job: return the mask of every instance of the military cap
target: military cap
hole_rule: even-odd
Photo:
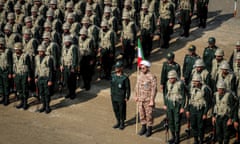
[[[47,18],[49,16],[54,16],[54,11],[51,9],[49,9],[46,14]]]
[[[31,20],[33,19],[29,16],[28,16],[24,18],[24,21],[25,23],[33,21]]]
[[[86,23],[90,23],[90,21],[89,17],[83,17],[81,23],[84,23],[82,24]]]
[[[5,41],[4,37],[0,37],[0,44],[5,45]]]
[[[14,44],[14,49],[17,50],[22,50],[23,48],[23,46],[21,42],[18,42]]]
[[[21,5],[17,3],[17,4],[14,5],[14,10],[20,10],[21,9]]]
[[[65,36],[64,37],[64,42],[72,42],[72,37],[69,35]]]
[[[73,3],[74,2],[70,1],[68,3],[67,1],[66,8],[73,8]]]
[[[178,76],[177,77],[177,72],[174,70],[172,70],[168,72],[168,78],[177,78]]]
[[[215,53],[215,56],[224,56],[224,51],[222,49],[218,48]]]
[[[190,45],[188,49],[190,51],[195,51],[196,50],[196,46],[194,45]]]
[[[13,26],[11,24],[7,23],[4,27],[4,30],[8,30],[12,32]]]
[[[45,52],[46,51],[46,47],[42,44],[39,45],[37,50],[40,51],[44,51]]]
[[[194,67],[196,67],[205,66],[205,65],[202,59],[197,59],[195,62]]]
[[[74,19],[74,13],[70,13],[67,15],[67,19]]]
[[[217,88],[220,89],[220,88],[225,89],[226,88],[226,84],[223,80],[219,80],[217,83]]]
[[[63,24],[63,29],[70,29],[70,24],[66,22]]]
[[[84,27],[82,28],[81,29],[79,34],[82,35],[88,35],[88,30]]]
[[[202,82],[202,79],[200,74],[194,74],[192,80],[193,81],[197,81]]]
[[[142,4],[141,8],[144,9],[148,8],[149,6],[147,2],[146,2]]]
[[[240,46],[240,41],[237,41],[236,44],[236,46]]]
[[[125,0],[124,5],[125,6],[131,6],[131,1],[129,0]]]
[[[48,27],[52,27],[52,24],[48,21],[47,20],[44,24],[44,28]]]
[[[170,52],[168,53],[166,58],[169,59],[173,59],[175,56],[176,55],[172,52]]]
[[[214,37],[209,37],[208,42],[208,43],[213,44],[217,41],[216,40]]]
[[[43,39],[47,38],[50,39],[51,37],[51,36],[50,32],[44,32],[42,37]]]
[[[146,60],[142,60],[140,63],[140,65],[143,65],[147,67],[151,67],[151,63],[150,62]]]
[[[119,68],[123,67],[123,62],[121,61],[117,61],[115,65],[115,68]]]
[[[106,5],[107,4],[112,4],[112,0],[104,0],[104,4]]]
[[[105,6],[104,11],[104,13],[111,13],[111,7],[107,6]]]
[[[220,69],[224,69],[229,70],[230,68],[229,64],[227,62],[223,62],[222,64],[221,62]]]
[[[37,12],[38,11],[38,7],[35,5],[31,8],[31,12]]]
[[[32,34],[31,29],[27,28],[25,30],[24,28],[23,34]]]
[[[8,13],[7,17],[8,21],[10,19],[15,19],[15,17],[14,13]]]
[[[101,22],[101,27],[105,27],[104,26],[108,27],[108,22],[104,20]]]
[[[52,5],[57,5],[57,0],[51,0],[50,3]]]
[[[122,16],[122,19],[130,19],[130,16],[128,12],[124,12]]]

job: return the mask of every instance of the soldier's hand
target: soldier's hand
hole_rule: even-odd
[[[190,13],[189,16],[192,16],[192,13]]]
[[[169,26],[172,27],[174,25],[171,23],[169,23]]]
[[[135,102],[138,102],[138,97],[134,97]]]
[[[239,125],[239,123],[238,122],[234,122],[234,124],[233,124],[235,129],[238,129]]]
[[[52,86],[53,82],[52,84],[52,81],[48,81],[48,86]]]
[[[128,100],[129,99],[125,98],[125,102],[128,102]]]
[[[181,80],[185,82],[185,77],[182,77]]]
[[[70,70],[73,74],[75,72],[74,68],[73,68]]]
[[[202,117],[203,120],[207,119],[207,115],[204,114]]]
[[[214,117],[212,117],[212,125],[215,125],[216,122],[216,118]]]
[[[8,78],[11,79],[12,77],[12,75],[10,74],[8,74]]]
[[[189,118],[190,118],[190,112],[188,110],[186,113],[186,117]]]
[[[164,92],[163,91],[164,86],[162,85],[160,85],[160,92]]]
[[[165,104],[163,107],[164,110],[167,110],[167,106]]]
[[[184,108],[181,108],[180,110],[180,114],[184,113]]]
[[[227,123],[227,127],[228,126],[232,125],[232,119],[228,119]]]
[[[149,101],[151,102],[147,105],[153,107],[154,105],[154,101]]]
[[[38,81],[37,77],[36,79],[35,77],[35,83],[39,82]]]
[[[28,82],[32,81],[31,80],[31,77],[28,77]]]
[[[14,74],[13,73],[12,78],[15,78],[17,76]]]
[[[60,66],[60,71],[63,72],[64,68],[63,66]]]

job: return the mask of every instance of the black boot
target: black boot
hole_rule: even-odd
[[[195,136],[194,139],[194,144],[199,144],[199,141],[197,136]]]
[[[120,120],[117,120],[117,123],[112,127],[115,129],[120,127]]]
[[[46,105],[44,101],[42,104],[42,106],[39,110],[40,113],[44,112],[46,108]]]
[[[146,137],[150,137],[152,133],[152,126],[148,126],[147,129],[147,131],[145,135]]]
[[[125,125],[124,121],[122,120],[121,119],[119,129],[122,130],[124,129]]]
[[[26,110],[27,110],[29,106],[28,103],[27,98],[24,98],[23,101],[23,109]]]
[[[175,142],[176,137],[175,132],[172,132],[171,130],[172,137],[173,138],[168,141],[170,144]]]
[[[6,106],[9,104],[9,96],[4,96],[4,101],[3,105]]]
[[[45,113],[47,114],[51,112],[51,109],[49,105],[49,102],[47,102],[46,105]]]
[[[147,130],[146,128],[146,124],[145,124],[143,125],[142,126],[142,127],[138,134],[141,136],[145,134]]]
[[[178,144],[179,144],[180,139],[180,135],[179,132],[176,132],[176,135],[175,142],[173,143]]]
[[[16,108],[19,109],[23,107],[23,102],[24,104],[23,99],[22,97],[20,100],[20,104],[17,105]]]

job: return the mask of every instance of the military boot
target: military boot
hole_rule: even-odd
[[[6,106],[9,104],[9,96],[4,96],[4,101],[3,105]]]
[[[23,102],[24,104],[23,99],[22,97],[20,100],[20,104],[17,105],[16,108],[19,109],[23,107]]]
[[[138,134],[141,136],[145,134],[147,130],[146,128],[146,124],[145,124],[143,125],[142,126],[142,127]]]
[[[23,109],[26,110],[27,110],[29,106],[28,103],[27,98],[24,98],[23,101]]]
[[[170,143],[170,144],[175,142],[176,137],[175,132],[171,131],[172,137],[168,142]]]
[[[175,144],[179,144],[180,139],[180,135],[179,132],[176,132],[176,137],[174,142]]]
[[[51,112],[51,109],[49,105],[49,102],[47,102],[46,105],[45,113],[47,114]]]
[[[150,137],[152,133],[152,126],[148,126],[147,131],[145,135],[146,137]]]
[[[199,141],[197,136],[195,136],[194,139],[194,144],[199,144]]]
[[[42,104],[42,106],[39,110],[40,113],[44,112],[46,108],[46,105],[44,101]]]
[[[115,129],[120,127],[120,120],[117,120],[117,123],[112,127]]]
[[[120,123],[119,129],[122,130],[124,129],[125,125],[124,120],[121,120]]]

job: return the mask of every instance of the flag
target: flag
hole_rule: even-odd
[[[144,61],[144,55],[143,54],[141,42],[139,38],[138,39],[138,59],[137,63],[138,61],[138,66],[140,66],[140,63],[143,59]]]

